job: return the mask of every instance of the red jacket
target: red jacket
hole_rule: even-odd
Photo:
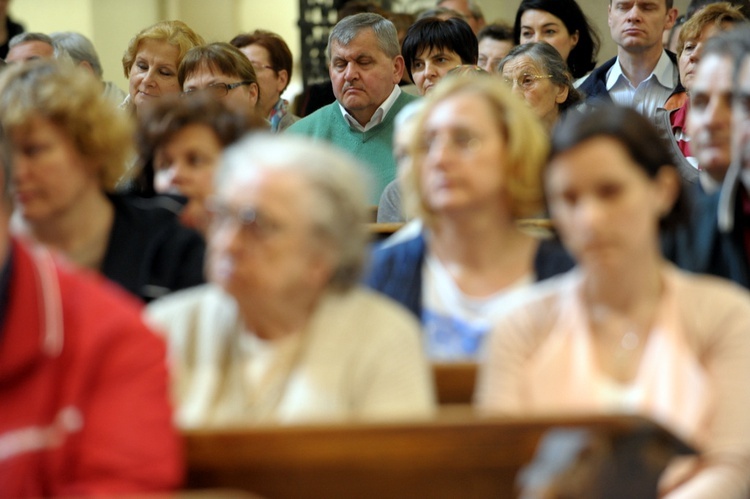
[[[6,313],[0,336],[0,497],[29,497],[61,495],[95,495],[165,490],[179,486],[182,476],[182,460],[180,442],[171,422],[164,344],[141,323],[140,303],[101,278],[68,269],[53,260],[45,250],[27,248],[15,241],[12,245],[12,267]]]

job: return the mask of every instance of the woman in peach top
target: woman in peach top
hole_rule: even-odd
[[[673,463],[662,476],[660,492],[669,498],[746,497],[750,480],[750,392],[743,385],[750,375],[750,294],[714,278],[687,274],[667,263],[660,253],[659,232],[685,215],[679,177],[671,157],[654,128],[636,112],[625,108],[601,108],[587,115],[575,117],[555,134],[544,182],[551,215],[566,247],[578,261],[576,269],[539,285],[536,292],[498,322],[489,341],[487,362],[481,373],[476,401],[484,412],[517,414],[626,412],[642,414],[670,428],[701,451],[697,457]]]

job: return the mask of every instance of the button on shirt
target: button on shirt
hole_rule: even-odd
[[[650,76],[635,88],[623,72],[620,64],[619,57],[607,74],[606,87],[613,102],[619,105],[633,108],[643,115],[654,120],[657,108],[662,107],[670,96],[677,85],[679,79],[677,66],[673,64],[666,52],[662,50],[662,55]]]
[[[368,131],[381,123],[396,101],[401,94],[401,90],[398,85],[394,85],[394,89],[387,99],[379,106],[367,124],[363,126],[339,103],[340,110],[350,127],[359,131],[364,132]]]

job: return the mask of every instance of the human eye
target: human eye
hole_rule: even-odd
[[[621,184],[612,182],[608,182],[601,185],[597,188],[597,194],[599,198],[606,200],[611,200],[616,198],[622,193],[623,189]]]
[[[695,50],[696,46],[697,45],[693,42],[686,42],[683,48],[683,52],[691,53]]]
[[[521,39],[528,40],[532,38],[533,36],[533,31],[529,30],[522,30],[520,36]]]
[[[187,160],[187,164],[192,167],[197,168],[203,167],[209,163],[209,158],[204,154],[197,152],[191,152],[188,156]]]
[[[19,149],[22,155],[29,158],[33,158],[38,156],[44,153],[50,148],[49,144],[42,142],[32,141],[22,145]]]
[[[344,60],[340,59],[336,59],[332,62],[332,66],[335,70],[339,71],[343,71],[345,68],[347,64]]]
[[[421,60],[415,60],[412,64],[412,71],[419,71],[423,69],[424,67],[424,62]]]
[[[733,99],[733,103],[737,110],[745,115],[750,114],[750,93],[737,93]]]
[[[627,11],[631,9],[633,4],[629,3],[623,2],[619,2],[615,4],[616,9],[620,11]]]
[[[175,72],[172,69],[168,68],[161,68],[159,71],[161,75],[167,77],[171,77],[175,76]]]
[[[136,61],[134,65],[136,68],[142,71],[147,71],[148,69],[148,64],[144,61]]]
[[[480,55],[478,58],[478,65],[480,66],[484,66],[486,65],[488,61],[486,56]]]
[[[693,92],[693,94],[690,103],[691,109],[696,110],[703,110],[707,105],[709,100],[707,95],[703,93],[699,93]]]
[[[529,88],[530,87],[534,84],[535,80],[534,76],[529,74],[523,74],[520,78],[521,85],[525,88]]]
[[[555,29],[550,28],[550,29],[545,30],[544,34],[547,36],[553,36],[557,34],[557,30]]]

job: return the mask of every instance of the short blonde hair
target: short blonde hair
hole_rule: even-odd
[[[126,163],[131,158],[133,145],[131,121],[103,96],[101,82],[89,73],[68,65],[62,65],[52,61],[32,61],[22,64],[11,65],[0,76],[0,125],[8,136],[8,143],[13,132],[26,130],[34,118],[47,119],[65,131],[81,154],[91,161],[103,190],[111,192],[124,172]]]
[[[179,49],[178,59],[175,64],[175,69],[179,66],[186,53],[192,48],[201,45],[205,44],[204,39],[196,33],[185,23],[181,21],[174,20],[172,21],[161,21],[142,30],[131,39],[123,56],[122,61],[125,77],[129,78],[131,69],[136,58],[140,43],[146,39],[164,41],[175,46]]]
[[[421,163],[425,154],[423,140],[425,122],[437,105],[449,98],[459,95],[476,95],[485,101],[495,120],[502,135],[498,140],[504,140],[506,155],[501,163],[507,181],[505,194],[509,202],[510,215],[515,219],[530,217],[542,213],[544,208],[542,173],[549,149],[549,139],[542,125],[529,108],[496,78],[490,75],[475,74],[447,75],[425,99],[425,103],[416,118],[414,132],[411,139],[410,152],[412,164],[404,178],[403,189],[404,205],[408,215],[422,218],[428,226],[432,224],[435,215],[425,203],[421,182]]]

